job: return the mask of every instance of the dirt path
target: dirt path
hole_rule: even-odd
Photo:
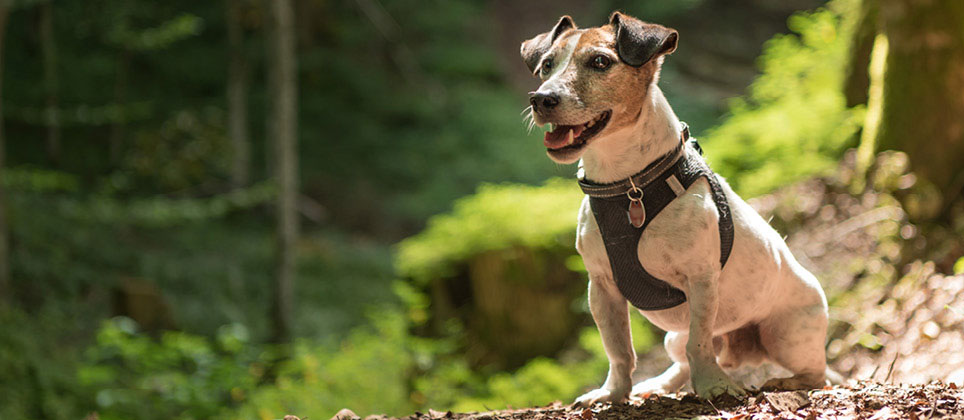
[[[724,419],[869,419],[875,420],[894,419],[964,419],[964,392],[953,384],[932,383],[925,385],[888,385],[869,382],[862,382],[849,387],[837,387],[807,392],[759,393],[746,401],[725,407],[711,404],[690,394],[682,394],[675,396],[657,396],[624,404],[597,404],[590,409],[574,409],[558,402],[542,408],[494,411],[478,413],[459,413],[431,411],[427,413],[418,412],[402,419],[411,420],[433,420],[450,419],[473,420],[531,420],[554,419],[589,420],[691,418]],[[332,419],[349,420],[360,418],[347,410],[343,410]],[[383,416],[368,416],[365,420],[388,420]]]

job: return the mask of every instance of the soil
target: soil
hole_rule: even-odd
[[[576,408],[557,402],[545,407],[524,409],[514,409],[476,413],[460,413],[430,411],[426,413],[419,412],[402,419],[409,420],[434,420],[447,419],[480,420],[532,420],[555,419],[585,420],[656,419],[672,418],[697,419],[701,418],[742,420],[759,419],[869,419],[874,420],[897,419],[964,419],[964,392],[953,384],[934,383],[923,385],[902,385],[861,382],[849,387],[829,387],[824,390],[762,393],[749,397],[744,403],[714,404],[689,394],[657,396],[622,404],[598,404],[586,409]],[[344,410],[332,419],[349,420],[360,418],[348,410]],[[386,420],[385,416],[368,416],[365,420]]]

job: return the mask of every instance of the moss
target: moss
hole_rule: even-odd
[[[422,282],[450,275],[457,264],[486,251],[520,246],[526,248],[572,248],[576,221],[575,216],[582,199],[582,194],[574,180],[551,179],[541,186],[533,186],[513,184],[483,184],[476,194],[457,200],[451,212],[435,216],[428,221],[428,227],[420,233],[399,243],[396,254],[396,266],[400,275]]]

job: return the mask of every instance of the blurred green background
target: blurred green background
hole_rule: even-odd
[[[0,185],[0,419],[78,418],[96,411],[100,419],[274,419],[288,413],[326,419],[345,406],[360,414],[405,415],[417,409],[483,410],[567,400],[603,380],[607,362],[585,304],[585,271],[573,248],[575,215],[581,195],[572,179],[576,168],[553,164],[544,154],[539,132],[527,133],[520,113],[537,81],[527,73],[517,51],[520,42],[551,27],[561,14],[571,14],[580,26],[598,26],[616,9],[680,30],[680,49],[666,60],[660,83],[676,112],[701,141],[712,166],[746,197],[756,197],[807,178],[832,175],[848,149],[860,146],[849,185],[854,191],[879,187],[863,178],[879,149],[903,149],[916,169],[928,161],[918,193],[900,195],[911,217],[943,238],[960,237],[962,174],[940,156],[964,156],[959,87],[964,89],[964,11],[952,0],[925,7],[901,1],[817,0],[553,1],[267,0],[188,1],[108,0],[0,0],[2,44],[2,129]],[[931,20],[952,35],[921,68],[888,67],[899,80],[875,71],[871,60],[905,62],[911,52],[894,33],[921,27],[905,19]],[[960,254],[959,242],[917,245],[911,255],[944,258],[938,268],[949,273]],[[659,333],[634,314],[635,346],[642,353],[660,342]],[[295,160],[283,160],[283,121],[294,121]],[[277,288],[286,256],[295,260],[289,293]],[[280,234],[276,220],[287,213],[301,224],[295,236]],[[894,139],[925,136],[933,147],[923,148]],[[287,170],[297,173],[294,191],[278,179]],[[295,84],[296,98],[282,96],[281,80]],[[276,111],[287,100],[297,104],[293,114]],[[279,1],[294,20],[278,19]],[[925,113],[926,125],[903,117]],[[296,64],[289,76],[283,60]]]

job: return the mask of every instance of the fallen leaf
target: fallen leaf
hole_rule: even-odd
[[[764,397],[771,406],[778,412],[788,411],[789,412],[793,412],[803,407],[807,406],[810,402],[808,395],[806,391],[791,391],[787,392],[764,393]]]
[[[586,408],[581,411],[580,416],[581,418],[585,420],[589,420],[593,418],[593,413],[590,408]]]
[[[889,406],[885,406],[885,407],[877,411],[869,420],[880,420],[899,419],[901,415],[894,410],[894,409]]]

